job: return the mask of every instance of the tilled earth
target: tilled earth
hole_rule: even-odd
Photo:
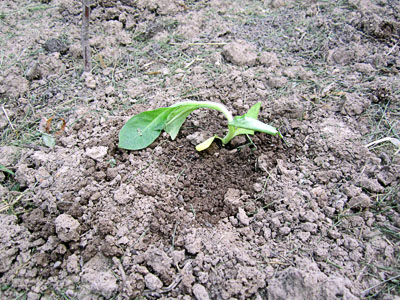
[[[399,145],[400,113],[399,72],[400,2],[392,0],[370,1],[251,1],[215,0],[207,1],[99,0],[92,3],[91,38],[93,69],[91,74],[82,74],[83,67],[80,44],[80,1],[15,1],[5,0],[0,3],[0,84],[2,145],[0,152],[2,205],[0,209],[0,299],[231,299],[400,299],[400,168]],[[118,132],[129,117],[143,111],[169,105],[186,99],[222,102],[237,116],[259,101],[263,102],[260,120],[278,127],[284,139],[257,133],[253,136],[239,136],[226,146],[216,143],[204,152],[196,152],[195,144],[215,133],[223,135],[227,124],[220,114],[207,110],[196,111],[189,116],[175,141],[164,133],[148,148],[138,152],[118,149]],[[394,138],[372,145],[367,144],[387,137]]]

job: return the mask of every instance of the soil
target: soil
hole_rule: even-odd
[[[93,0],[90,27],[93,71],[84,74],[80,43],[81,3],[73,0],[5,0],[0,3],[0,96],[2,108],[0,119],[2,139],[0,151],[2,205],[0,209],[0,299],[178,299],[185,300],[230,299],[400,299],[400,158],[398,149],[400,136],[400,45],[400,2],[391,0],[295,1],[213,0],[209,1]],[[235,115],[243,114],[258,101],[263,102],[259,120],[278,127],[284,139],[260,133],[250,136],[238,136],[227,146],[215,143],[203,153],[195,150],[195,143],[216,133],[224,135],[226,121],[216,112],[202,109],[191,113],[175,141],[164,133],[149,148],[138,151],[118,149],[118,132],[131,115],[189,99],[224,103]],[[391,136],[394,142],[367,144]]]

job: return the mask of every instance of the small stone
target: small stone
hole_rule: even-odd
[[[163,287],[163,283],[162,282],[158,277],[153,274],[150,273],[146,275],[144,279],[145,281],[146,287],[153,291],[161,289]]]
[[[315,255],[323,259],[327,257],[328,255],[328,249],[324,247],[321,246],[317,247],[314,251]]]
[[[351,198],[354,197],[355,197],[361,194],[362,190],[360,187],[357,187],[353,185],[349,185],[351,186],[344,187],[344,189],[343,190],[346,196]]]
[[[194,295],[197,300],[208,300],[210,299],[208,293],[206,289],[203,285],[199,284],[194,284],[193,288],[192,290]]]
[[[129,238],[125,236],[123,237],[121,237],[117,242],[118,245],[127,245],[129,242]]]
[[[247,215],[243,208],[239,207],[238,211],[237,218],[241,224],[245,225],[243,226],[248,226],[250,223],[250,219]]]
[[[35,79],[39,79],[43,76],[42,75],[39,68],[39,63],[36,61],[34,61],[29,68],[26,73],[26,75],[25,75],[28,80],[31,81]]]

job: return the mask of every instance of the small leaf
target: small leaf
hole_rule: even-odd
[[[196,150],[199,151],[199,152],[204,150],[210,147],[212,143],[215,139],[218,136],[215,136],[211,137],[201,143],[196,146]]]
[[[240,117],[235,117],[232,122],[229,123],[229,125],[241,128],[252,130],[269,134],[274,136],[278,134],[278,132],[276,128],[272,126],[266,124],[255,119],[249,117],[243,116],[238,116]]]
[[[155,110],[143,112],[134,116],[128,120],[122,128],[119,133],[119,147],[124,149],[131,150],[138,150],[146,148],[148,146],[158,138],[166,123],[168,116],[173,108],[160,108]]]
[[[261,106],[261,102],[258,102],[252,106],[247,113],[242,116],[252,118],[257,120],[258,116]],[[232,137],[232,138],[239,135],[245,135],[245,134],[249,135],[253,135],[255,131],[243,128],[236,128]]]
[[[48,147],[52,149],[53,149],[56,143],[56,142],[55,138],[51,135],[46,133],[43,133],[42,136],[43,143]]]
[[[249,117],[255,119],[259,118],[258,117],[259,112],[261,107],[261,102],[256,102],[258,103],[254,104],[244,116]]]
[[[14,175],[14,172],[5,167],[6,166],[0,165],[0,171],[5,172],[3,173],[7,173],[11,175]]]

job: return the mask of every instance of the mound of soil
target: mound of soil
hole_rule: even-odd
[[[393,1],[246,1],[239,3],[227,0],[199,1],[96,1],[92,4],[91,41],[94,68],[91,74],[83,74],[80,50],[80,1],[16,2],[5,0],[0,5],[2,52],[0,79],[2,145],[0,151],[2,205],[0,209],[0,299],[225,299],[398,299],[400,271],[400,158],[397,148],[389,142],[367,145],[384,137],[399,141],[399,18],[400,5]],[[175,141],[164,133],[148,148],[138,151],[118,149],[118,132],[128,118],[136,113],[169,105],[184,99],[222,102],[236,115],[243,114],[256,102],[261,101],[260,120],[279,128],[283,139],[260,133],[250,136],[237,136],[228,146],[216,142],[206,151],[196,152],[195,144],[214,134],[224,135],[227,122],[216,112],[201,109],[190,114]]]

